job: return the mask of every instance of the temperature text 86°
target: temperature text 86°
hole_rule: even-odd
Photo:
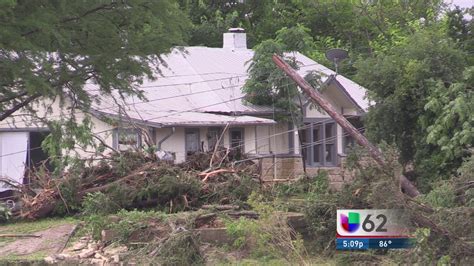
[[[392,241],[390,240],[386,241],[379,241],[379,247],[383,248],[387,248],[388,246],[392,244]]]

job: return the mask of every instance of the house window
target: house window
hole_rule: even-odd
[[[238,157],[244,153],[244,129],[242,128],[232,128],[229,133],[230,135],[230,146],[235,155]]]
[[[115,148],[120,151],[124,151],[132,149],[136,149],[140,147],[141,145],[141,136],[140,131],[139,129],[131,128],[118,128],[115,130],[114,137],[114,148]]]
[[[305,143],[305,150],[307,154],[307,161],[310,166],[337,166],[337,151],[336,124],[333,122],[329,122],[327,123],[319,123],[309,124],[306,133],[305,139],[311,141]]]
[[[345,133],[344,142],[343,150],[344,154],[346,154],[353,148],[355,144],[355,139],[351,136],[347,134],[349,133]]]
[[[354,138],[346,131],[344,131],[343,144],[343,153],[346,154],[357,144]],[[363,123],[359,117],[355,117],[353,118],[348,118],[348,120],[362,135],[365,132]]]
[[[221,136],[222,132],[222,128],[218,127],[210,127],[209,126],[207,135],[208,143],[208,150],[210,151],[214,150],[216,145],[218,141]],[[220,144],[219,142],[219,145],[223,144],[222,143],[222,139]]]
[[[186,156],[189,156],[200,151],[200,144],[199,129],[195,128],[187,128],[189,129],[185,129],[185,146]]]

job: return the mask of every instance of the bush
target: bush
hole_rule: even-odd
[[[165,219],[166,215],[160,212],[152,211],[147,211],[149,212],[135,210],[131,211],[124,210],[122,209],[114,215],[117,221],[113,222],[110,222],[110,216],[95,214],[86,217],[85,220],[87,224],[86,228],[92,235],[94,239],[100,239],[102,230],[112,230],[116,234],[114,240],[122,243],[126,243],[130,236],[135,232],[147,229],[150,222],[160,222]]]
[[[268,261],[275,259],[283,259],[290,263],[294,263],[305,264],[306,262],[303,257],[306,253],[301,236],[290,227],[287,222],[286,217],[277,212],[272,203],[265,202],[263,197],[260,193],[253,192],[250,196],[248,202],[259,215],[259,220],[247,219],[242,217],[238,220],[229,220],[225,221],[227,232],[229,236],[233,239],[233,247],[242,250],[250,251],[252,256],[257,259]]]
[[[4,223],[8,221],[11,217],[12,214],[10,210],[4,203],[0,203],[0,223]]]
[[[456,205],[455,201],[456,197],[453,184],[448,181],[440,181],[433,185],[434,188],[428,193],[420,197],[420,200],[434,207],[439,208],[441,207],[448,208],[454,207]]]
[[[111,200],[108,195],[101,192],[96,192],[94,193],[90,193],[85,196],[82,203],[82,211],[84,215],[94,215],[92,214],[104,215],[114,213],[119,210],[120,206]]]
[[[179,232],[170,236],[167,241],[164,242],[160,248],[159,254],[159,259],[162,265],[199,265],[204,264],[204,259],[200,253],[199,246],[193,236],[192,232],[188,231],[182,231],[184,232]]]

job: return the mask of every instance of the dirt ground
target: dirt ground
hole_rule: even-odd
[[[26,256],[36,254],[46,255],[58,253],[63,249],[70,235],[73,231],[76,225],[71,223],[67,223],[44,230],[33,232],[31,234],[42,236],[38,238],[18,238],[12,242],[0,243],[0,253],[0,258],[16,256],[17,257]]]

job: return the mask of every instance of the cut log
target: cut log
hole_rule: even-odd
[[[230,212],[227,212],[226,214],[231,217],[236,219],[242,217],[253,219],[257,219],[259,218],[259,214],[257,212],[251,211],[234,211]]]
[[[366,148],[371,156],[380,166],[385,167],[387,164],[381,151],[376,147],[347,120],[343,115],[338,113],[336,109],[326,100],[318,90],[314,88],[303,78],[287,63],[283,59],[277,55],[273,55],[272,59],[276,65],[290,77],[303,91],[312,101],[318,105],[325,111],[347,132],[356,140],[358,144]],[[417,189],[404,175],[400,175],[400,185],[404,193],[405,193],[413,198],[421,194]]]
[[[39,238],[43,237],[41,235],[27,234],[0,234],[0,238]]]
[[[238,210],[240,207],[237,205],[204,205],[200,208],[204,209],[208,209],[220,211],[229,210]]]

